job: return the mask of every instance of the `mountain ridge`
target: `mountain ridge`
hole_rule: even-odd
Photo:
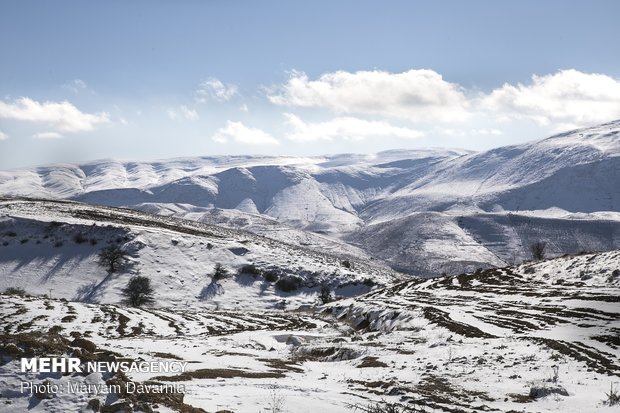
[[[453,249],[453,245],[476,243],[458,224],[458,218],[486,214],[504,224],[506,214],[530,214],[563,219],[574,213],[593,214],[610,211],[613,228],[617,226],[615,213],[620,212],[620,188],[613,184],[620,179],[620,120],[558,134],[544,139],[478,152],[454,149],[393,150],[368,155],[344,154],[313,157],[269,156],[209,156],[144,162],[116,161],[112,160],[75,165],[69,164],[0,172],[0,194],[58,199],[70,199],[93,204],[127,207],[165,214],[173,210],[176,216],[199,220],[210,209],[227,209],[257,231],[256,215],[279,221],[285,233],[290,229],[321,233],[363,249],[372,256],[384,259],[383,249],[397,248],[402,259],[392,263],[398,268],[438,274],[434,264],[421,266],[406,263],[426,260],[413,247],[404,249],[389,240],[398,238],[401,229],[389,223],[394,222],[423,225],[416,215],[431,212],[440,214],[434,221],[437,234],[454,234],[442,241],[445,249]],[[484,267],[506,263],[506,256],[492,253],[483,241],[471,252],[454,253],[445,257],[444,269],[450,267],[461,271],[471,269],[449,263],[464,261]],[[430,228],[415,232],[427,234],[420,245],[425,248],[436,242]],[[561,245],[549,235],[554,231],[544,229],[539,234],[541,240]],[[522,244],[516,255],[526,257],[528,246]],[[620,236],[611,234],[611,246],[618,246]],[[378,246],[367,239],[377,237],[385,240]],[[606,245],[607,234],[593,245]],[[556,250],[554,254],[577,252],[572,250]],[[503,227],[502,232],[515,232],[515,228]],[[520,245],[515,239],[505,245]]]

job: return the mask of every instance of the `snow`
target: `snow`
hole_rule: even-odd
[[[488,234],[477,234],[472,238],[453,227],[459,217],[475,217],[481,214],[520,215],[541,218],[588,221],[595,225],[604,219],[616,228],[620,219],[620,190],[617,173],[620,162],[620,120],[589,128],[572,131],[520,145],[503,147],[477,153],[455,149],[392,150],[369,155],[347,154],[312,157],[229,156],[188,158],[142,162],[106,160],[79,165],[64,164],[0,172],[0,195],[72,199],[94,204],[128,207],[223,225],[236,225],[250,215],[263,217],[247,224],[245,229],[265,235],[278,224],[284,227],[280,232],[290,233],[290,229],[319,232],[344,248],[361,247],[364,255],[385,260],[390,254],[383,252],[400,247],[392,241],[403,229],[389,224],[427,211],[446,215],[442,225],[435,219],[439,234],[455,233],[447,239],[441,237],[420,248],[401,248],[393,265],[407,272],[436,275],[446,271],[453,274],[471,269],[473,264],[485,267],[527,258],[529,245],[521,242],[519,229],[508,226],[497,230],[507,235],[491,248],[484,242]],[[618,236],[590,232],[592,251],[618,247]],[[562,235],[573,240],[553,253],[558,254],[578,252],[572,246],[582,233]],[[449,266],[435,264],[433,256],[437,249],[452,251],[443,253],[441,259],[455,263]],[[550,243],[558,234],[542,229],[537,236]],[[231,211],[221,222],[214,222],[213,209]],[[479,246],[462,250],[449,247],[453,242]],[[364,241],[378,236],[388,242],[379,246]],[[236,213],[240,219],[229,219]]]
[[[620,352],[611,339],[600,341],[595,337],[612,336],[620,327],[617,298],[620,293],[620,277],[609,277],[620,261],[620,251],[564,257],[451,277],[406,281],[356,297],[301,311],[259,308],[248,284],[236,288],[249,291],[237,309],[216,310],[205,307],[177,305],[137,309],[113,304],[96,304],[35,297],[3,296],[0,305],[2,329],[8,334],[43,332],[55,325],[62,327],[61,334],[86,337],[102,349],[111,350],[126,358],[153,361],[180,359],[199,376],[176,382],[185,386],[185,403],[210,411],[227,409],[237,412],[257,412],[279,403],[285,411],[310,412],[319,407],[327,412],[352,412],[351,406],[384,401],[440,411],[480,412],[482,404],[492,411],[556,412],[615,411],[615,407],[604,406],[605,394],[620,372]],[[36,400],[14,390],[27,376],[19,372],[17,360],[0,366],[0,384],[7,404],[0,405],[0,411],[20,411]],[[64,395],[36,402],[32,411],[81,411],[92,395]],[[563,386],[569,396],[550,396],[535,400],[528,398],[530,386]],[[88,381],[101,384],[102,376],[47,376],[53,383]],[[140,383],[162,374],[129,372],[129,379]],[[586,282],[580,280],[584,272],[596,274]],[[127,320],[121,330],[120,314]]]
[[[127,379],[138,383],[151,380],[184,384],[184,403],[207,411],[228,410],[239,412],[273,411],[276,405],[289,412],[349,412],[354,406],[383,401],[436,412],[610,412],[618,409],[603,403],[620,374],[620,351],[618,347],[620,279],[620,195],[617,176],[620,154],[620,120],[524,144],[478,153],[456,150],[388,151],[371,155],[348,154],[308,158],[257,156],[202,157],[146,162],[106,160],[80,165],[67,164],[0,172],[0,289],[22,287],[29,296],[0,295],[0,412],[88,411],[87,402],[94,397],[108,405],[117,400],[115,395],[65,394],[42,400],[18,391],[21,381],[104,384],[108,374],[70,375],[20,373],[19,359],[10,352],[62,337],[53,351],[87,357],[121,357],[134,360],[188,362],[187,375],[130,372]],[[148,277],[155,290],[156,303],[140,308],[127,308],[121,291],[134,274]],[[127,264],[111,274],[97,262],[100,250],[114,244],[127,251]],[[299,277],[301,286],[294,291],[282,292],[269,278]],[[530,399],[531,387],[560,387],[569,394]],[[532,262],[529,246],[544,240],[548,259]],[[337,299],[324,305],[318,302],[319,287],[328,286]],[[70,343],[76,337],[86,338],[98,348],[93,354]],[[150,400],[162,412],[182,410],[177,404]],[[217,281],[212,274],[219,262],[231,275]],[[35,200],[9,196],[49,198],[57,200]],[[419,277],[406,277],[389,266]]]
[[[155,219],[150,215],[124,210],[110,210],[78,204],[61,204],[53,202],[0,202],[0,214],[11,214],[0,219],[0,289],[19,287],[32,294],[50,294],[54,297],[103,303],[117,303],[121,300],[120,293],[131,275],[149,276],[158,293],[158,301],[163,305],[186,307],[201,306],[216,308],[235,308],[251,298],[257,307],[280,308],[284,306],[295,308],[316,301],[319,285],[325,281],[333,288],[361,283],[367,278],[384,285],[397,278],[397,274],[382,265],[354,256],[352,269],[341,266],[342,251],[332,256],[250,234],[172,218]],[[278,291],[273,283],[260,276],[238,274],[241,268],[251,263],[262,270],[270,270],[300,277],[306,281],[306,286],[293,293]],[[106,246],[115,244],[128,252],[128,262],[123,272],[110,274],[98,264],[98,253]],[[212,274],[216,263],[221,263],[231,273],[229,278],[213,283]],[[338,294],[354,293],[358,290],[344,288]],[[83,237],[83,242],[76,242],[78,233]]]

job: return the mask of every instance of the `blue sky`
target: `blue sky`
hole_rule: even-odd
[[[620,118],[620,57],[618,50],[620,3],[616,1],[254,1],[53,1],[5,1],[0,1],[0,169],[60,162],[79,162],[100,158],[143,159],[222,154],[276,154],[309,155],[343,152],[374,152],[387,149],[438,146],[483,149],[540,138],[555,132]]]

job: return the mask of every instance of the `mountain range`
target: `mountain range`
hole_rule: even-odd
[[[393,150],[368,155],[346,154],[315,157],[249,156],[198,157],[146,162],[106,160],[77,164],[62,164],[22,169],[0,171],[0,195],[5,196],[73,200],[91,204],[130,208],[162,215],[168,215],[250,231],[261,235],[318,249],[329,248],[386,262],[397,270],[423,276],[460,272],[520,262],[530,258],[530,246],[537,241],[545,241],[547,255],[615,249],[620,243],[620,120],[559,134],[541,140],[479,152],[451,149]]]

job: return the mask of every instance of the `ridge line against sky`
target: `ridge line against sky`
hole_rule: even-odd
[[[620,15],[620,3],[613,1],[417,1],[390,1],[380,4],[368,1],[314,2],[307,4],[281,1],[255,2],[111,2],[102,3],[73,1],[41,2],[25,0],[0,2],[0,80],[0,169],[64,162],[82,162],[100,158],[147,159],[226,154],[322,155],[332,153],[370,153],[394,148],[453,147],[480,150],[542,138],[556,132],[620,119],[620,57],[615,51],[620,31],[614,17]]]

